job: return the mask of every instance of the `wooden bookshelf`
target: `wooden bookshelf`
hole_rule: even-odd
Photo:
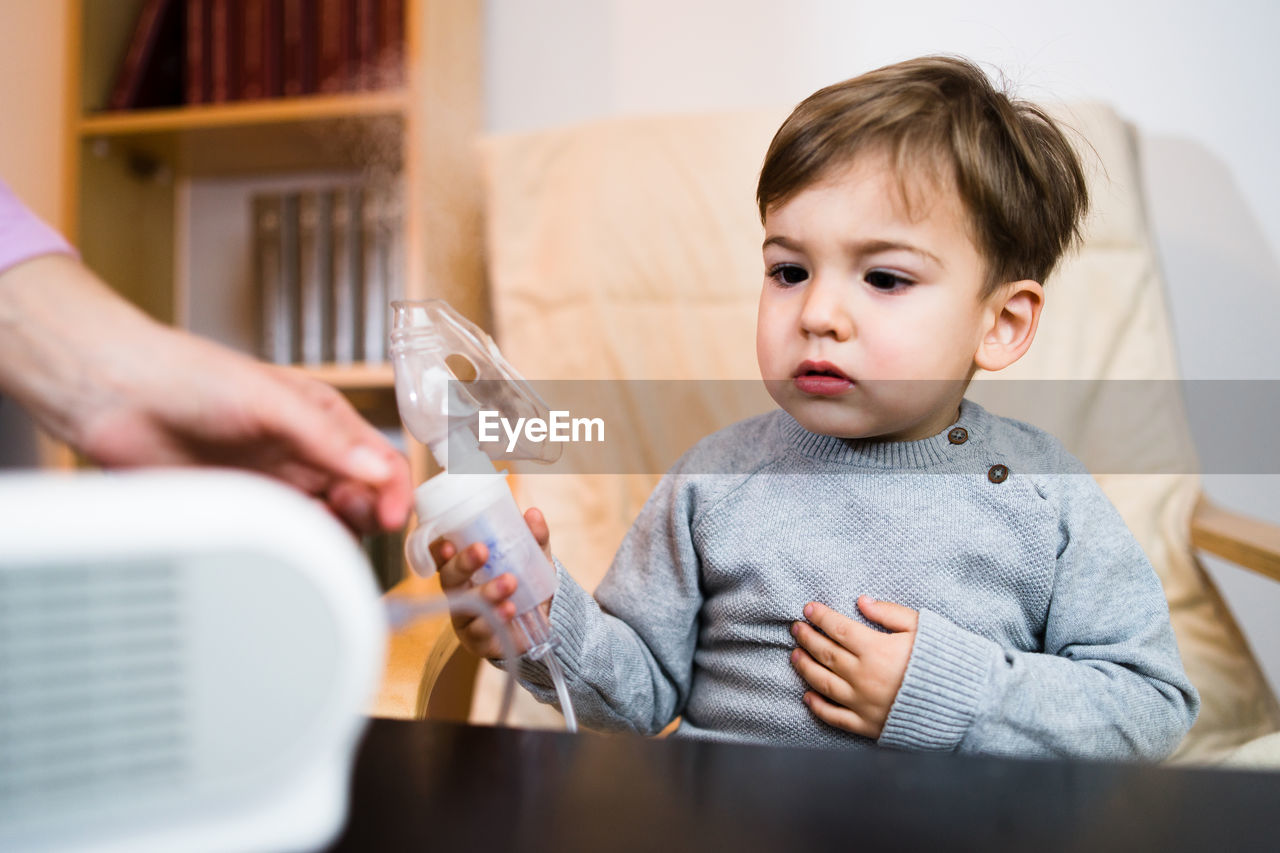
[[[488,305],[483,286],[478,174],[473,146],[482,121],[482,3],[478,0],[407,0],[405,7],[405,84],[396,89],[115,112],[102,111],[143,0],[76,0],[70,4],[67,110],[68,218],[62,228],[79,247],[85,262],[123,295],[161,321],[181,325],[187,304],[177,275],[190,240],[180,223],[185,187],[194,179],[252,176],[272,177],[335,170],[368,171],[372,157],[379,172],[397,182],[404,202],[403,243],[406,298],[442,297],[487,326]],[[306,373],[338,387],[374,418],[394,411],[393,379],[389,364],[298,367]],[[411,451],[416,477],[426,476],[426,456],[418,448]],[[257,320],[247,308],[239,318],[248,327]],[[53,454],[50,464],[65,464],[66,454]],[[202,225],[190,221],[187,232]]]

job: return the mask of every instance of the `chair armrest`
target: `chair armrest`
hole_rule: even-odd
[[[452,636],[447,615],[441,615],[419,619],[393,630],[388,638],[387,657],[381,686],[370,710],[371,716],[397,719],[422,719],[424,714],[420,699],[421,684],[433,650],[442,643],[445,636]],[[387,600],[433,597],[441,594],[439,584],[435,577],[424,579],[411,574],[386,593]]]
[[[468,722],[480,664],[480,660],[461,645],[446,618],[445,627],[432,647],[424,666],[415,709],[416,718]]]
[[[1280,526],[1238,514],[1215,506],[1201,496],[1193,512],[1191,520],[1191,542],[1194,547],[1224,558],[1280,582]]]

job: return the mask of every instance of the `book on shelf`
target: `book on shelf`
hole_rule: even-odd
[[[241,42],[239,61],[237,97],[245,101],[269,97],[267,66],[269,60],[267,48],[268,10],[275,5],[267,0],[241,0],[238,9],[238,24]]]
[[[404,219],[401,194],[398,185],[389,189],[382,211],[382,231],[386,255],[384,270],[386,278],[386,321],[387,327],[384,337],[384,346],[388,347],[384,352],[384,359],[389,357],[389,337],[391,318],[390,303],[404,299],[406,294],[405,281],[405,268]]]
[[[210,0],[186,0],[184,56],[184,80],[185,102],[189,104],[197,104],[207,102],[210,98],[209,88],[211,81],[209,33],[211,28],[209,18],[211,7]]]
[[[405,10],[403,0],[354,0],[354,67],[352,84],[356,89],[371,90],[396,87],[404,83],[403,55]]]
[[[317,92],[332,93],[347,91],[353,88],[352,76],[354,71],[355,47],[353,27],[355,20],[355,0],[318,0],[317,11],[317,35],[316,72]]]
[[[283,94],[288,97],[295,97],[314,92],[315,88],[316,20],[315,3],[304,0],[282,0],[282,78]]]
[[[365,191],[362,209],[363,227],[364,294],[361,302],[364,308],[363,341],[364,361],[372,363],[386,361],[388,354],[387,346],[390,327],[390,303],[403,296],[402,274],[401,220],[398,192],[393,188],[385,188],[374,191]]]
[[[282,314],[278,319],[282,321],[279,331],[286,344],[283,350],[287,355],[282,363],[298,364],[301,359],[301,322],[299,272],[300,253],[299,248],[299,223],[300,193],[288,192],[281,195],[281,242]]]
[[[353,86],[357,89],[372,89],[376,87],[376,62],[378,19],[378,0],[355,0],[354,21],[354,53]]]
[[[386,247],[383,229],[383,213],[384,195],[378,192],[368,191],[364,193],[362,209],[363,269],[362,286],[363,326],[362,330],[363,360],[368,363],[377,363],[384,360],[386,330],[387,299],[386,284]]]
[[[209,0],[210,5],[209,18],[210,35],[209,72],[210,76],[209,101],[216,103],[231,101],[238,94],[243,52],[242,33],[240,29],[242,8],[239,3],[232,0]]]
[[[105,106],[114,110],[230,101],[395,88],[405,84],[405,0],[144,0]]]
[[[391,301],[403,293],[403,241],[398,192],[346,184],[311,187],[291,192],[258,193],[252,199],[255,290],[258,294],[260,357],[277,363],[312,365],[386,362]]]
[[[405,58],[404,54],[405,32],[405,11],[404,0],[380,0],[376,42],[376,66],[378,70],[378,76],[375,81],[375,88],[397,88],[405,84]]]
[[[336,364],[347,365],[356,361],[356,327],[358,315],[358,285],[363,267],[360,251],[361,245],[357,216],[361,208],[361,191],[357,186],[332,189],[331,216],[332,278],[333,360]]]
[[[183,38],[185,15],[184,0],[146,0],[141,8],[130,39],[118,69],[107,103],[108,109],[116,110],[177,105],[183,102],[182,80]]]
[[[332,275],[331,262],[329,193],[305,189],[298,195],[298,218],[300,310],[300,363],[310,365],[322,364],[332,359],[331,322],[329,312]]]
[[[278,0],[265,0],[263,13],[265,22],[263,47],[264,53],[265,97],[279,97],[283,95],[283,70],[280,46],[283,41],[283,29],[282,10]]]
[[[281,240],[282,199],[277,195],[254,196],[252,203],[254,275],[256,283],[259,325],[260,357],[276,363],[287,363],[291,357],[290,344],[285,334],[288,311],[283,280],[283,258]]]

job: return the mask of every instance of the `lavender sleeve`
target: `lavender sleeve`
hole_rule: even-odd
[[[62,236],[29,211],[4,183],[0,180],[0,273],[22,262],[45,254],[77,254]]]

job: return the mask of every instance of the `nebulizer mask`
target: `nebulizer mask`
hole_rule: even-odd
[[[547,405],[504,358],[491,338],[443,300],[394,301],[391,347],[398,410],[410,433],[427,447],[442,470],[416,488],[414,501],[419,525],[406,540],[406,557],[414,570],[425,577],[436,569],[428,547],[435,539],[446,538],[460,550],[482,541],[490,552],[487,563],[472,576],[478,585],[509,571],[517,578],[517,588],[511,598],[517,613],[509,628],[522,639],[527,659],[545,661],[570,731],[577,728],[563,676],[553,651],[560,640],[539,606],[555,592],[557,573],[526,525],[507,484],[507,471],[498,472],[479,440],[478,424],[481,411],[514,423],[519,418],[548,417]],[[511,445],[490,442],[493,454],[506,460],[555,461],[561,451],[559,443],[531,441],[523,435]],[[492,612],[477,595],[449,595],[451,608],[478,614],[496,625]],[[517,652],[505,625],[494,632],[505,646],[509,672]],[[510,679],[503,714],[510,702]]]

